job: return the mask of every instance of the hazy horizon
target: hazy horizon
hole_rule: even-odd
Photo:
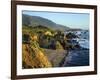
[[[78,29],[76,28],[85,29],[89,29],[89,20],[90,22],[89,18],[89,14],[87,13],[74,13],[60,12],[51,12],[37,11],[22,11],[22,14],[26,14],[32,16],[38,16],[44,18],[45,18],[54,22],[57,24],[60,24],[66,26],[67,27],[74,28]]]

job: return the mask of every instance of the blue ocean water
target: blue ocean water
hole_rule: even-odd
[[[65,59],[63,66],[65,67],[70,66],[89,66],[89,50],[70,50],[68,53],[68,54]]]

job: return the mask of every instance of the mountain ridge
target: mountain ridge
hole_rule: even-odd
[[[71,29],[69,27],[56,23],[48,19],[38,16],[31,16],[26,14],[22,14],[22,25],[30,26],[34,27],[40,25],[45,26],[49,28],[51,28],[55,30],[59,30],[64,31]]]

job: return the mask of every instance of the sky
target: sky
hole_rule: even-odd
[[[75,13],[61,12],[51,12],[37,11],[22,11],[22,14],[25,14],[33,16],[39,16],[50,20],[58,24],[59,24],[72,28],[88,29],[89,29],[89,14],[87,13]]]

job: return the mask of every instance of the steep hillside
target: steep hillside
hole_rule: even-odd
[[[40,25],[45,26],[49,28],[51,28],[55,30],[60,30],[64,31],[69,29],[69,27],[63,25],[57,24],[52,21],[45,18],[44,18],[37,16],[32,16],[24,14],[22,16],[22,24],[25,26],[32,26],[32,27]]]
[[[22,45],[22,49],[23,53],[22,51],[22,56],[23,66],[22,64],[23,68],[23,69],[28,68],[45,68],[52,67],[52,66],[48,59],[45,55],[42,49],[40,49],[36,42],[34,42],[30,45],[31,44],[24,44]]]

